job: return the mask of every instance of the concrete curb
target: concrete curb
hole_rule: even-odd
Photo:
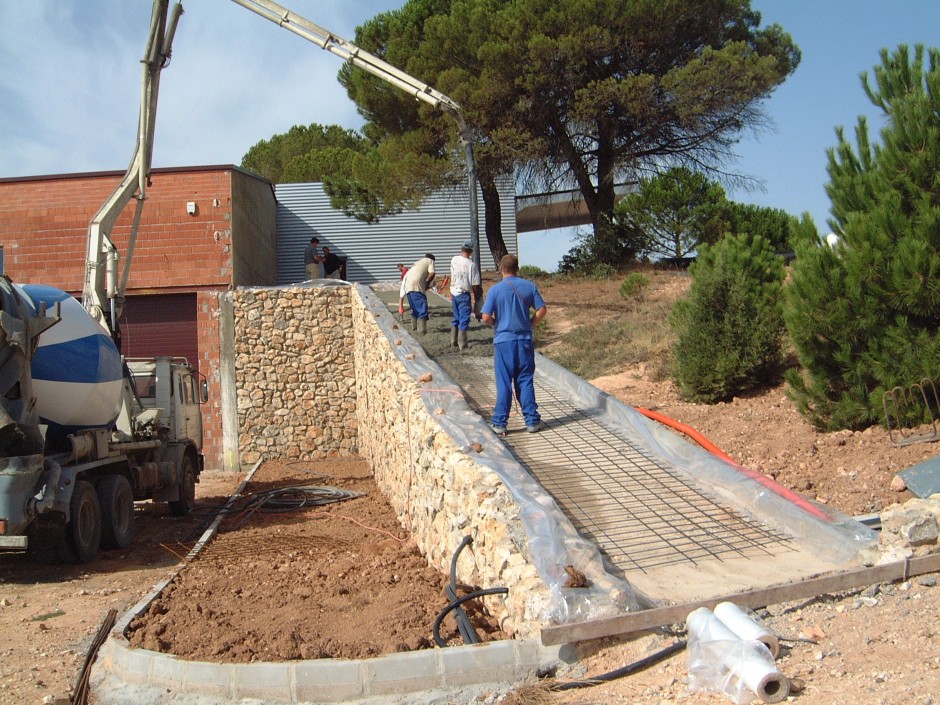
[[[271,663],[223,664],[184,660],[171,655],[130,647],[123,637],[113,633],[99,654],[96,668],[101,670],[99,676],[126,686],[148,686],[165,694],[203,696],[213,699],[236,700],[252,698],[281,703],[335,703],[430,692],[518,684],[535,678],[539,670],[559,665],[561,647],[543,647],[537,640],[505,641],[402,653],[362,660],[328,659]]]
[[[512,640],[401,653],[361,660],[327,659],[264,663],[228,664],[186,660],[175,656],[131,646],[124,635],[133,618],[145,612],[149,606],[187,564],[183,563],[119,618],[93,664],[92,678],[96,704],[106,705],[114,694],[120,703],[128,702],[126,688],[137,686],[150,693],[137,692],[133,700],[140,705],[149,702],[186,702],[187,696],[203,705],[249,699],[266,703],[293,703],[380,702],[392,696],[425,694],[418,701],[433,702],[438,692],[514,685],[537,677],[538,671],[560,666],[563,647],[544,647],[537,640]],[[216,532],[224,514],[222,510],[186,558],[199,553]],[[229,500],[229,504],[239,497],[261,462],[255,464]]]

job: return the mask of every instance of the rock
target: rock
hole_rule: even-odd
[[[913,550],[909,548],[894,545],[886,547],[880,558],[875,563],[875,565],[883,565],[905,560],[909,558],[913,555]]]
[[[907,488],[906,484],[903,478],[899,475],[895,475],[892,479],[890,485],[890,489],[895,492],[904,492]]]
[[[931,514],[922,514],[901,528],[900,533],[901,537],[911,546],[919,546],[935,544],[940,536],[940,527],[935,516]]]

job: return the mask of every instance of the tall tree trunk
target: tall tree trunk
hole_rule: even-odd
[[[501,226],[501,207],[499,195],[495,180],[492,176],[480,173],[479,180],[484,205],[485,225],[485,232],[488,245],[491,253],[497,266],[502,257],[508,253],[503,237]]]
[[[615,176],[616,160],[613,147],[613,129],[602,121],[598,127],[599,143],[597,149],[597,185],[596,196],[591,213],[596,235],[599,234],[599,228],[608,226],[613,221],[613,212],[616,201],[615,196]]]

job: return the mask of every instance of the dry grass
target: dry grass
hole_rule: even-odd
[[[540,288],[549,308],[549,316],[537,340],[541,352],[585,379],[621,372],[626,367],[644,361],[655,379],[664,379],[667,372],[674,338],[668,323],[669,314],[676,300],[686,292],[689,280],[687,276],[653,270],[643,272],[651,281],[641,294],[626,301],[619,291],[623,276],[601,281],[591,279],[559,277],[538,281]]]
[[[534,684],[525,684],[511,691],[500,701],[502,705],[548,705],[551,703],[556,702],[548,683],[536,683]]]

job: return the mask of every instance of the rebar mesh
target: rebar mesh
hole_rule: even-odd
[[[506,446],[553,497],[581,535],[594,542],[606,557],[623,572],[646,571],[662,566],[735,557],[770,556],[794,549],[786,537],[723,503],[670,464],[630,445],[626,440],[537,378],[536,391],[540,414],[549,427],[538,434],[528,434],[515,408],[510,420]],[[464,390],[468,403],[487,420],[495,403],[495,384],[491,359],[465,356],[448,356],[438,361]]]

